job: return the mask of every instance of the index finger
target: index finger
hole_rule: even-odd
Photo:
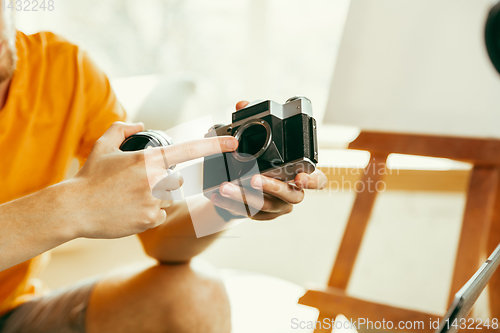
[[[238,140],[231,136],[222,136],[220,137],[214,137],[191,141],[164,147],[152,148],[155,158],[165,161],[166,167],[169,167],[181,163],[216,154],[234,151],[238,146]]]

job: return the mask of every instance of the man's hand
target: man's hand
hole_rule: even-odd
[[[73,219],[77,222],[78,237],[99,238],[117,238],[139,233],[162,224],[166,218],[163,201],[152,196],[152,188],[167,176],[169,167],[176,164],[222,152],[227,152],[235,150],[239,142],[234,138],[229,136],[203,139],[166,147],[152,148],[143,151],[127,152],[120,151],[119,147],[125,138],[142,130],[143,124],[126,124],[118,122],[112,125],[108,131],[97,141],[86,163],[74,178],[70,181],[76,186],[70,186],[66,198],[69,203],[77,202],[77,206],[66,208],[73,212]],[[182,186],[182,181],[179,177],[177,182],[168,181],[170,188],[165,189],[172,191]]]
[[[296,176],[293,183],[289,184],[275,179],[259,175],[252,176],[251,185],[256,191],[246,190],[242,191],[240,187],[227,182],[222,184],[219,189],[219,193],[212,195],[211,200],[214,205],[227,210],[237,215],[248,216],[246,209],[242,206],[243,199],[246,204],[260,211],[256,214],[252,216],[252,219],[259,220],[271,220],[283,215],[291,212],[294,204],[300,203],[304,197],[304,189],[322,189],[325,187],[327,180],[326,176],[319,169],[311,174],[301,173]],[[238,110],[248,105],[248,102],[242,101],[237,103],[236,108]],[[245,193],[244,199],[241,193]]]

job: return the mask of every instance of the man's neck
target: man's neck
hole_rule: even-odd
[[[3,109],[7,101],[8,93],[10,85],[11,79],[11,78],[8,79],[2,82],[0,82],[0,110]]]

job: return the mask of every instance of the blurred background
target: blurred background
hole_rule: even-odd
[[[290,292],[297,299],[309,283],[325,285],[356,194],[352,185],[361,173],[352,173],[366,166],[370,157],[367,152],[345,150],[346,144],[360,132],[356,124],[364,124],[367,115],[372,123],[395,119],[395,111],[403,123],[412,125],[412,118],[403,113],[409,100],[419,100],[411,81],[405,94],[398,91],[404,81],[404,62],[392,70],[397,74],[392,86],[381,95],[382,85],[372,77],[362,96],[357,94],[357,84],[343,85],[344,78],[364,78],[356,63],[362,55],[369,59],[373,49],[382,60],[387,52],[400,60],[412,52],[388,52],[386,48],[376,49],[381,35],[370,38],[364,53],[356,53],[351,39],[342,40],[351,0],[211,0],[90,0],[82,1],[56,0],[52,12],[17,12],[17,28],[27,34],[43,30],[52,31],[83,47],[108,75],[131,120],[143,121],[148,128],[165,129],[210,114],[217,123],[229,123],[236,102],[240,100],[272,99],[282,103],[292,95],[303,95],[312,99],[315,116],[319,123],[320,165],[328,170],[330,181],[339,181],[342,186],[308,193],[303,203],[295,207],[294,212],[269,223],[245,222],[229,230],[202,257],[217,266],[280,278],[301,287]],[[390,178],[400,186],[390,187],[378,197],[348,290],[351,295],[388,304],[440,314],[445,311],[460,229],[470,165],[449,160],[393,155],[389,157]],[[53,250],[53,261],[41,277],[53,289],[127,264],[148,262],[135,236],[117,240],[76,240]],[[379,105],[375,114],[370,107],[373,98],[384,103],[393,100],[392,91],[401,97],[392,114],[384,114],[385,104]],[[416,16],[406,45],[418,47],[420,24],[427,21]],[[234,332],[267,332],[244,320],[242,312],[236,312],[240,320]],[[323,124],[325,112],[329,107],[348,120],[343,124],[330,116],[329,124]],[[352,52],[342,53],[342,68],[335,82],[333,75],[341,44]],[[421,1],[422,10],[414,15],[431,15],[435,7],[429,2]],[[390,72],[391,60],[382,68],[374,68],[375,78]],[[462,80],[460,76],[440,80],[438,89]],[[442,11],[456,4],[456,0],[439,0]],[[361,12],[372,0],[353,0]],[[255,282],[247,281],[233,288],[243,291]],[[427,181],[413,176],[422,171],[431,176]],[[431,71],[420,84],[434,83]],[[455,14],[468,12],[466,7],[457,6]],[[387,18],[398,17],[399,13],[388,10]],[[385,20],[381,13],[373,22],[382,24]],[[262,295],[272,291],[256,284]],[[427,132],[421,121],[415,131]],[[439,90],[432,90],[432,97],[439,98]],[[426,110],[433,117],[438,115],[434,110]],[[400,32],[387,25],[387,31]],[[415,4],[419,1],[408,1],[404,4]],[[420,56],[412,60],[420,64]],[[269,332],[289,332],[277,329]],[[403,11],[412,16],[414,11]],[[471,37],[480,41],[480,35]]]
[[[316,110],[320,115],[325,106],[332,69],[348,7],[349,0],[316,0],[307,2],[296,0],[215,0],[211,1],[193,0],[115,0],[103,1],[93,0],[78,2],[67,0],[56,0],[53,12],[17,12],[17,27],[28,34],[42,30],[53,31],[82,46],[112,79],[116,78],[151,74],[192,75],[198,82],[198,88],[202,94],[203,115],[210,113],[215,117],[232,111],[233,106],[238,100],[272,99],[283,102],[292,95],[305,95],[315,102]],[[220,120],[228,122],[227,115]]]

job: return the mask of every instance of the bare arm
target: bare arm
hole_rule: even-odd
[[[0,271],[4,270],[17,264],[23,262],[76,237],[74,229],[68,222],[72,219],[72,212],[64,204],[68,191],[71,186],[70,182],[64,182],[19,199],[0,205]]]

